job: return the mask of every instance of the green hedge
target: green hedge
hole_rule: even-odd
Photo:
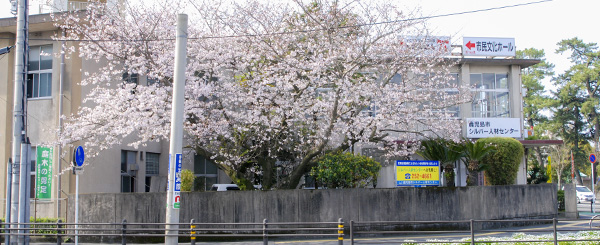
[[[490,185],[509,185],[514,184],[524,152],[522,144],[517,139],[502,137],[493,137],[480,139],[478,141],[493,145],[496,149],[496,151],[484,157],[481,163],[486,165],[486,176]]]
[[[57,226],[56,224],[58,220],[57,218],[35,218],[37,219],[30,218],[30,223],[35,223],[37,224],[32,224],[32,228],[33,228],[37,227],[42,229],[36,229],[32,231],[31,232],[31,233],[42,234],[56,234],[58,233],[54,230],[47,230],[50,228],[56,228]],[[4,218],[0,218],[0,220],[3,224],[5,222]],[[4,231],[0,229],[0,233],[4,233]],[[63,222],[64,224],[64,219]]]

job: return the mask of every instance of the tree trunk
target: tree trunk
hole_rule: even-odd
[[[276,169],[275,168],[275,159],[269,158],[261,158],[259,161],[260,166],[261,164],[263,176],[262,177],[262,185],[263,189],[267,190],[271,189],[273,185],[275,182]]]
[[[467,166],[468,170],[467,182],[467,186],[477,186],[479,181],[478,180],[478,162],[476,161],[469,161]]]

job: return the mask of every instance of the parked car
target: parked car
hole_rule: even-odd
[[[584,186],[578,186],[580,185],[576,186],[576,190],[577,202],[579,203],[582,201],[590,201],[594,198],[594,194],[593,193],[588,187]]]
[[[240,190],[240,188],[235,184],[213,184],[211,187],[210,191],[227,191],[236,190]]]

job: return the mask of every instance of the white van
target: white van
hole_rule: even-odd
[[[240,190],[240,188],[235,184],[213,184],[211,187],[210,191],[225,191]]]
[[[593,193],[588,187],[584,186],[578,186],[580,185],[576,186],[576,190],[577,202],[579,203],[582,201],[590,201],[593,199],[594,195]]]

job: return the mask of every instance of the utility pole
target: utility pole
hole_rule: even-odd
[[[165,244],[170,245],[178,244],[178,231],[180,200],[180,179],[183,132],[183,120],[185,77],[187,50],[186,48],[188,35],[187,31],[188,17],[185,13],[177,16],[175,57],[174,82],[172,107],[170,141],[169,168],[167,198],[166,219]]]
[[[27,68],[26,64],[28,52],[28,0],[19,0],[17,8],[17,21],[15,59],[15,72],[13,112],[13,118],[12,157],[13,162],[12,171],[12,180],[10,222],[14,223],[18,221],[19,211],[19,196],[25,196],[19,193],[20,178],[22,159],[27,159],[27,157],[23,157],[21,148],[22,144],[26,144],[26,130],[25,126],[26,118],[26,96],[23,95],[26,90],[26,84]],[[17,244],[18,237],[14,231],[11,234],[10,244]],[[11,228],[17,228],[17,225],[11,225]]]

